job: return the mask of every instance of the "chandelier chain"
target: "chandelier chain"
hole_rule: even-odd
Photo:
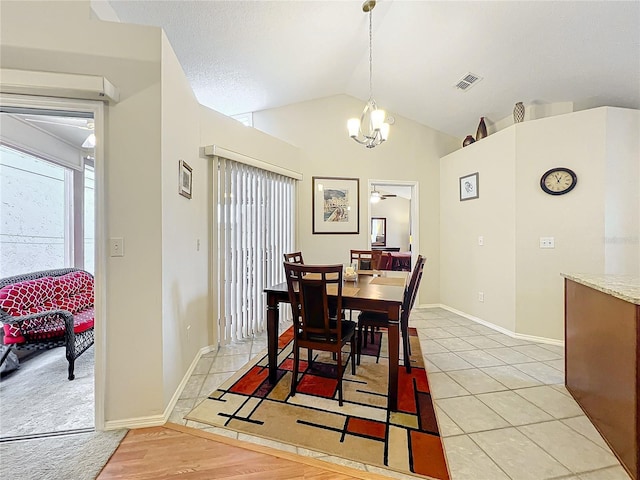
[[[369,12],[369,88],[370,92],[369,99],[373,99],[373,93],[372,70],[372,8]]]
[[[386,141],[389,133],[389,124],[385,120],[385,111],[378,108],[373,96],[373,41],[372,10],[376,4],[376,0],[365,0],[362,6],[362,11],[369,13],[369,98],[361,114],[360,119],[354,118],[349,119],[347,126],[349,132],[349,136],[356,142],[369,148],[373,148]]]

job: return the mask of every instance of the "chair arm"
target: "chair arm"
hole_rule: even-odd
[[[17,325],[25,339],[28,341],[30,340],[29,335],[38,334],[57,328],[64,327],[65,336],[73,335],[74,329],[74,319],[72,313],[65,310],[57,309],[16,317],[11,317],[5,316],[2,320],[3,324]]]

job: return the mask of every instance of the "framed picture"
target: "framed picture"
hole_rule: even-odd
[[[472,174],[464,176],[459,178],[460,186],[460,201],[463,201],[478,198],[479,196],[479,176],[478,172]]]
[[[192,169],[185,161],[181,160],[179,162],[179,194],[189,199],[193,198],[192,197]]]
[[[312,177],[312,216],[313,234],[359,234],[359,178],[324,177]]]

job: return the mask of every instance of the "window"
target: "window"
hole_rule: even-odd
[[[95,207],[95,171],[93,159],[90,158],[85,161],[84,178],[84,226],[83,230],[84,244],[84,249],[83,254],[84,264],[83,269],[91,273],[95,273],[95,221],[94,217]]]
[[[281,255],[293,249],[295,226],[295,179],[238,162],[218,157],[217,212],[218,231],[217,242],[217,267],[219,337],[221,345],[246,337],[266,329],[266,300],[263,291],[265,287],[285,281]]]
[[[87,241],[91,241],[91,248],[85,249],[85,257],[91,257],[84,267],[74,262],[74,255],[83,251],[82,244],[74,249],[74,224],[81,225],[83,216],[88,219],[88,231],[93,232],[93,169],[87,169],[86,176],[91,178],[91,183],[87,182],[85,188],[91,200],[85,203],[85,215],[78,215],[74,210],[74,205],[83,205],[80,199],[74,200],[73,182],[75,171],[57,164],[0,144],[0,277],[15,275],[41,270],[77,266],[84,268],[93,273],[93,233],[88,234]]]

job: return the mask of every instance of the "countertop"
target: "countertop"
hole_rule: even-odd
[[[621,299],[640,306],[640,277],[627,275],[585,274],[574,273],[576,274],[561,273],[562,276],[568,279]]]

